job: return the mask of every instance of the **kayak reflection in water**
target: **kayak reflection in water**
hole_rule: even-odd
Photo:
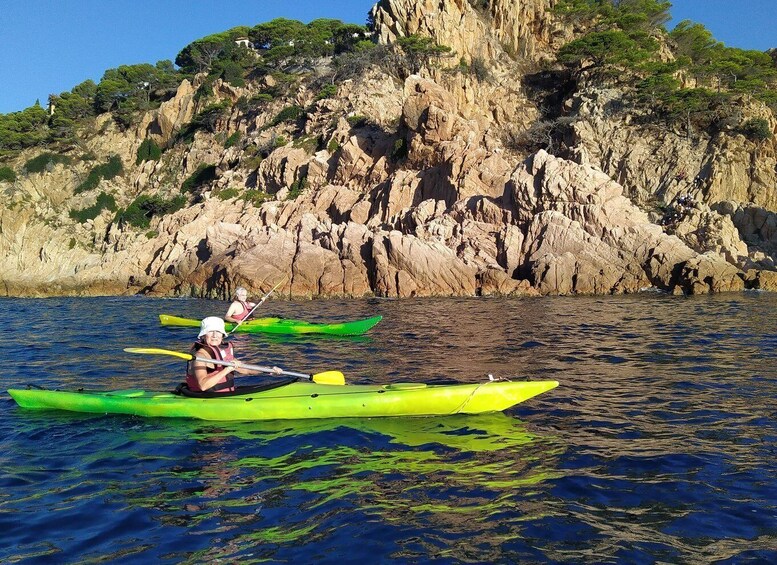
[[[235,390],[233,372],[247,375],[258,374],[254,371],[241,367],[240,361],[235,358],[232,344],[224,341],[227,335],[223,319],[216,317],[206,317],[201,322],[198,340],[193,345],[190,352],[196,357],[232,362],[235,366],[223,366],[211,364],[204,361],[192,360],[187,363],[186,383],[190,391],[199,392],[231,392]],[[278,367],[273,367],[273,372],[280,375],[283,371]]]
[[[231,304],[228,309],[224,319],[229,322],[237,323],[245,319],[254,307],[257,304],[247,301],[247,290],[243,287],[238,287],[235,293],[235,299]]]

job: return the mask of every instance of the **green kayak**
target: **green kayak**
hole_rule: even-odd
[[[529,382],[489,381],[477,384],[429,385],[418,383],[400,383],[385,385],[324,385],[311,382],[295,381],[260,387],[245,387],[252,390],[207,398],[195,397],[166,392],[149,392],[141,390],[125,390],[106,392],[49,390],[37,388],[7,390],[20,407],[34,409],[54,409],[92,413],[126,414],[149,417],[196,418],[205,420],[224,421],[228,420],[245,421],[296,419],[406,416],[437,416],[459,414],[472,414],[501,411],[556,387],[557,381],[533,381]]]
[[[277,334],[287,335],[310,334],[322,334],[346,336],[352,336],[364,334],[382,320],[382,315],[365,319],[340,323],[322,324],[274,317],[253,319],[245,322],[238,327],[236,332]],[[184,318],[163,314],[159,315],[162,326],[200,327],[200,320]],[[236,324],[226,322],[225,326],[228,332],[232,330]]]

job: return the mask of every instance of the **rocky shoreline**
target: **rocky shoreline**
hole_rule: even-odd
[[[128,132],[119,130],[108,115],[97,117],[97,135],[83,134],[83,148],[96,155],[119,155],[126,168],[125,174],[100,185],[124,205],[142,193],[169,195],[202,164],[215,163],[215,179],[194,205],[153,219],[146,232],[113,223],[110,211],[79,224],[67,212],[94,204],[97,192],[74,193],[87,165],[57,166],[0,185],[6,197],[0,208],[0,295],[15,296],[146,294],[227,298],[238,285],[262,294],[287,274],[283,295],[298,298],[326,297],[614,294],[653,290],[689,294],[777,288],[777,162],[774,139],[757,145],[736,134],[703,140],[662,133],[605,110],[619,94],[608,89],[581,88],[564,103],[577,115],[567,149],[556,156],[541,149],[525,157],[504,145],[504,132],[513,124],[534,120],[538,112],[508,66],[496,63],[488,83],[435,70],[400,80],[379,72],[340,85],[337,98],[319,100],[301,90],[297,102],[309,111],[300,139],[318,138],[326,148],[315,151],[293,141],[273,147],[261,160],[249,158],[289,129],[266,126],[280,105],[259,115],[242,113],[237,106],[210,132],[197,132],[191,145],[172,147],[161,160],[132,164],[140,143],[151,137],[164,146],[195,115],[197,82],[183,81],[175,95]],[[485,28],[468,3],[447,2],[448,11],[418,12],[413,1],[400,0],[375,8],[379,37],[426,30],[464,57],[493,55],[509,41],[524,47],[526,61],[542,61],[568,34],[549,18],[536,18],[546,3],[536,0],[531,11],[505,1],[494,3],[506,17]],[[248,93],[217,80],[212,95],[235,103]],[[272,199],[253,204],[238,194],[259,187]],[[761,113],[777,131],[775,116],[754,102],[744,112]],[[220,138],[240,132],[243,144],[226,148]],[[654,204],[658,196],[672,205],[659,210]],[[16,168],[35,152],[19,155]],[[221,199],[231,189],[239,196]]]

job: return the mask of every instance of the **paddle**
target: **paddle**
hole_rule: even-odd
[[[164,349],[152,348],[124,348],[125,352],[133,353],[167,355],[174,356],[188,360],[197,360],[217,365],[230,366],[236,366],[233,362],[196,357],[191,354]],[[345,385],[344,374],[339,371],[330,371],[314,374],[309,374],[286,371],[283,371],[279,374],[307,379],[319,384],[336,385]],[[240,363],[241,367],[262,372],[275,373],[273,369],[269,367]]]
[[[262,298],[249,312],[246,316],[235,325],[227,334],[228,337],[232,333],[249,318],[254,311],[259,306],[280,286],[286,281],[287,277],[285,275],[282,280],[277,284],[265,295]]]

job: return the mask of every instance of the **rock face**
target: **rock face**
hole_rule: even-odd
[[[438,44],[450,46],[457,55],[470,62],[474,57],[496,62],[507,53],[523,60],[535,61],[552,57],[552,51],[571,38],[570,33],[554,21],[550,10],[553,0],[526,0],[519,2],[508,0],[496,0],[478,3],[465,0],[454,0],[443,2],[436,0],[382,0],[373,7],[372,14],[379,40],[383,43],[392,43],[398,38],[415,34],[432,37]]]
[[[44,172],[1,183],[5,198],[0,208],[0,294],[21,295],[149,293],[163,295],[179,294],[227,298],[237,286],[264,293],[285,277],[282,293],[299,297],[380,295],[390,297],[493,294],[594,294],[629,293],[651,288],[678,293],[722,292],[749,288],[777,289],[777,211],[774,145],[752,143],[739,136],[722,136],[702,144],[674,134],[659,138],[625,116],[608,111],[618,91],[583,89],[567,102],[576,112],[564,158],[543,151],[520,157],[504,148],[499,132],[538,116],[515,76],[517,61],[530,66],[545,59],[571,35],[549,15],[550,0],[492,2],[383,0],[373,10],[377,33],[385,42],[414,33],[429,34],[467,60],[494,60],[492,81],[453,76],[436,70],[401,81],[376,71],[342,84],[337,98],[318,100],[302,91],[294,102],[309,109],[302,134],[271,120],[284,106],[280,100],[258,112],[242,113],[236,105],[212,133],[198,131],[189,145],[170,142],[201,108],[194,95],[202,80],[183,81],[174,97],[143,118],[134,130],[121,132],[106,115],[96,119],[96,135],[86,136],[83,144],[97,156],[118,155],[124,164],[124,174],[80,195],[73,190],[88,173],[89,164],[54,165]],[[212,165],[216,178],[199,193],[196,203],[171,214],[153,217],[147,230],[118,224],[108,209],[82,224],[70,217],[69,210],[82,210],[98,201],[98,191],[115,196],[118,207],[126,207],[141,193],[170,198],[201,165]],[[137,148],[148,137],[169,148],[160,160],[134,164]],[[252,94],[215,81],[212,97],[234,101]],[[258,190],[272,198],[262,203],[238,196]],[[225,149],[223,139],[239,131],[243,144]],[[27,151],[12,164],[17,171],[35,153]],[[675,203],[673,210],[657,210],[655,199]],[[314,149],[297,140],[318,139]]]

